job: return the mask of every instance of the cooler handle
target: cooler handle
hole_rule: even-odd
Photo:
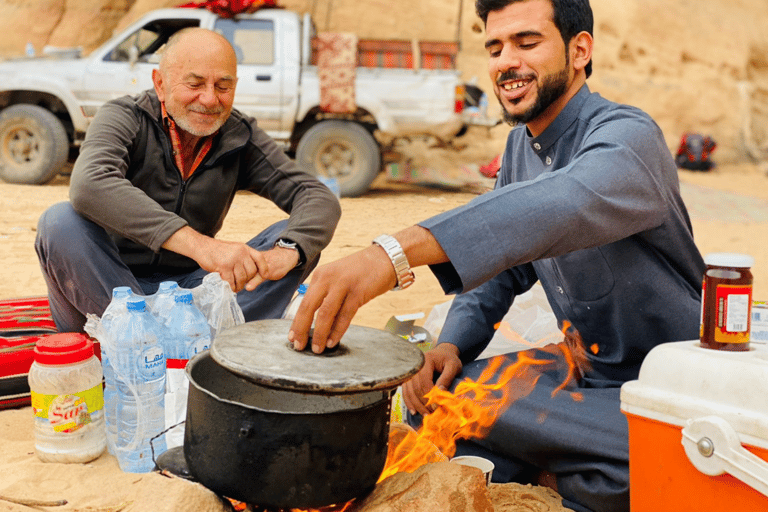
[[[768,496],[768,463],[745,449],[741,444],[738,434],[728,422],[718,416],[710,416],[694,419],[689,419],[686,426],[682,430],[682,442],[687,456],[696,469],[709,476],[715,476],[728,473],[764,495]]]

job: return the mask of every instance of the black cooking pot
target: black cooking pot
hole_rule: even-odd
[[[386,461],[391,395],[397,386],[420,369],[424,356],[416,346],[388,332],[351,326],[336,349],[320,355],[296,351],[286,342],[290,320],[268,320],[244,324],[220,333],[210,350],[194,357],[187,366],[186,372],[190,382],[183,451],[189,472],[198,481],[216,493],[251,504],[269,508],[318,508],[360,497],[373,489]]]

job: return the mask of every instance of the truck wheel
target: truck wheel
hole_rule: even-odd
[[[63,124],[53,113],[39,106],[28,104],[17,104],[0,111],[0,179],[8,183],[23,184],[43,184],[53,179],[67,162],[69,151],[69,141]]]
[[[312,174],[338,179],[341,195],[345,197],[355,197],[365,193],[381,169],[381,159],[380,148],[370,132],[357,123],[337,120],[327,120],[312,126],[304,135],[297,146],[296,161],[306,171]]]

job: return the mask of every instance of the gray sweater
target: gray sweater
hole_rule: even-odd
[[[73,207],[83,216],[105,228],[113,237],[125,262],[137,275],[161,270],[177,272],[197,267],[193,260],[161,248],[162,244],[179,229],[188,225],[200,233],[213,237],[220,230],[237,191],[247,190],[269,199],[289,215],[288,225],[281,237],[297,242],[307,259],[313,259],[330,242],[341,214],[338,200],[322,183],[300,169],[253,120],[235,110],[216,135],[211,150],[191,177],[185,183],[173,159],[171,143],[162,127],[160,104],[153,90],[135,96],[118,98],[101,107],[89,128],[71,177],[70,198]],[[254,218],[254,227],[260,230],[267,227]]]

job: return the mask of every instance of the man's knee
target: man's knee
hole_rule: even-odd
[[[73,233],[72,224],[74,220],[73,217],[77,215],[69,202],[61,202],[54,205],[45,210],[38,220],[35,245],[39,255],[47,254],[52,247],[67,246],[66,240],[70,240]]]
[[[35,247],[40,259],[45,260],[52,258],[78,258],[85,249],[90,249],[112,243],[104,229],[81,216],[77,213],[69,202],[61,202],[50,207],[39,217],[35,243]]]

